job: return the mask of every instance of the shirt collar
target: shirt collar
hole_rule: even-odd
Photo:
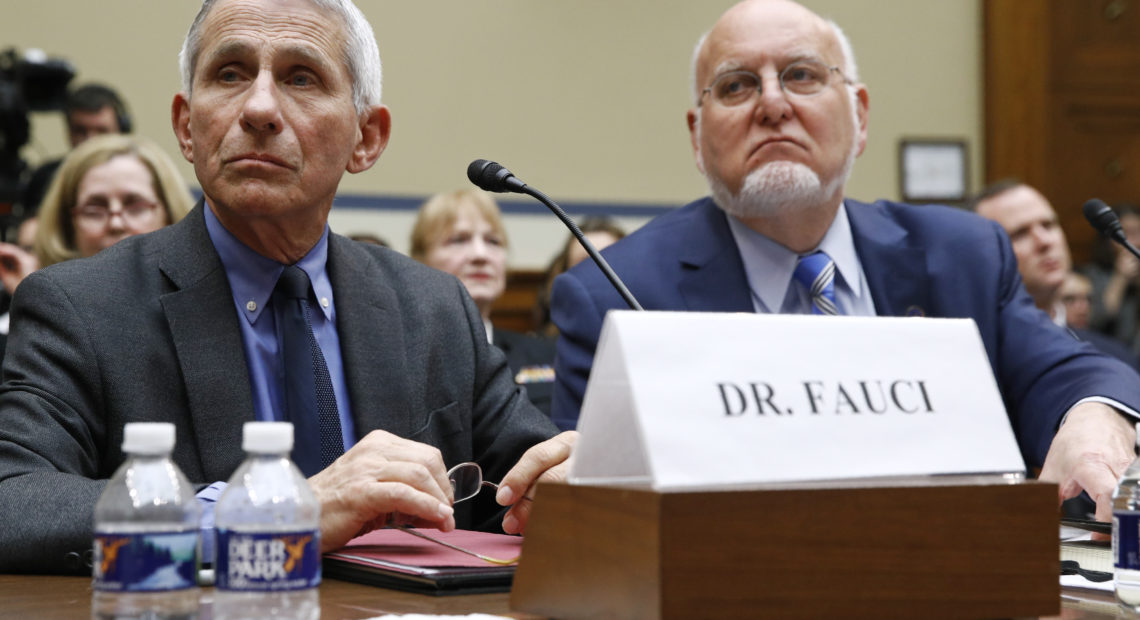
[[[235,303],[241,315],[251,324],[256,322],[267,304],[279,277],[285,265],[261,255],[243,243],[224,227],[207,204],[204,210],[207,231],[224,267]],[[317,306],[329,321],[333,319],[333,294],[327,272],[327,257],[329,228],[326,224],[319,241],[296,265],[306,272],[318,302]]]
[[[729,226],[740,252],[747,279],[754,295],[768,312],[781,312],[792,281],[792,277],[800,255],[756,232],[732,216],[727,216]],[[822,250],[835,262],[838,274],[837,285],[848,287],[855,300],[861,298],[864,290],[862,275],[846,210],[846,205],[841,203],[831,224],[818,246],[803,254]]]

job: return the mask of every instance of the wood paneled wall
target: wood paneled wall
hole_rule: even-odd
[[[1078,263],[1088,260],[1096,236],[1081,214],[1082,203],[1095,196],[1111,204],[1140,203],[1140,2],[1133,0],[984,0],[986,182],[1014,176],[1040,189],[1055,206]]]

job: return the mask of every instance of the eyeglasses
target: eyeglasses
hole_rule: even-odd
[[[782,91],[793,96],[808,97],[818,94],[832,83],[831,76],[833,72],[838,75],[845,84],[854,84],[842,72],[840,68],[812,60],[801,60],[788,65],[779,73],[779,81]],[[714,79],[711,85],[702,91],[698,105],[702,104],[705,95],[709,95],[712,100],[724,107],[735,107],[750,103],[762,93],[763,81],[758,74],[746,70],[736,70],[721,74]]]
[[[499,485],[483,479],[481,468],[476,462],[464,462],[453,467],[446,473],[453,489],[453,505],[476,496],[482,488],[487,487],[498,490]],[[391,524],[391,526],[418,537],[480,559],[489,563],[503,565],[510,565],[518,562],[519,557],[507,559],[494,558],[432,537],[417,530],[408,525]],[[529,497],[523,496],[522,500],[530,501]]]
[[[135,196],[116,201],[119,205],[119,209],[112,209],[112,205],[101,202],[89,202],[73,207],[72,212],[78,226],[93,230],[105,228],[114,215],[119,215],[129,224],[133,226],[145,225],[152,221],[159,203]]]

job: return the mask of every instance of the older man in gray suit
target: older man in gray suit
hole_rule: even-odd
[[[322,547],[327,550],[392,518],[445,529],[492,524],[502,506],[511,506],[501,523],[511,533],[524,529],[530,502],[520,502],[538,480],[560,478],[576,435],[557,432],[514,385],[504,358],[487,343],[479,314],[459,281],[382,248],[362,245],[328,232],[326,221],[340,177],[370,169],[387,144],[391,116],[379,100],[380,60],[370,26],[349,0],[206,0],[188,35],[182,53],[183,89],[173,100],[174,131],[204,190],[204,202],[176,226],[119,243],[96,257],[45,269],[24,281],[12,309],[14,323],[0,401],[0,572],[83,572],[92,533],[92,508],[107,479],[124,460],[120,445],[125,422],[168,421],[178,428],[174,461],[198,485],[206,510],[241,459],[240,432],[242,421],[287,419],[320,435],[322,460],[330,440],[341,455],[313,465],[310,481],[322,506]],[[318,411],[297,412],[279,338],[288,320],[277,282],[286,273],[302,273],[302,299],[324,372],[316,372]],[[454,507],[446,468],[468,459],[481,463],[488,478],[504,482],[496,497]]]

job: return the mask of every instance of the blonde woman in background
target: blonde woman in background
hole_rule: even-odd
[[[183,218],[194,205],[186,184],[167,154],[149,140],[136,135],[109,135],[89,139],[68,154],[52,182],[38,212],[39,228],[36,238],[36,253],[41,268],[70,259],[89,257],[125,238],[158,230]]]
[[[464,285],[480,311],[490,342],[505,353],[516,383],[525,387],[529,398],[537,407],[549,415],[553,378],[554,344],[548,340],[496,328],[491,324],[490,315],[494,303],[505,291],[508,241],[498,206],[488,193],[473,188],[434,195],[421,206],[411,235],[410,256],[427,265],[456,276]]]
[[[187,186],[169,157],[149,140],[133,135],[109,135],[88,139],[69,153],[54,176],[36,217],[20,227],[20,245],[0,244],[0,279],[9,293],[14,293],[20,282],[37,269],[70,259],[90,256],[126,237],[153,231],[181,219],[194,205]],[[0,360],[4,354],[8,332],[8,313],[0,316]],[[23,234],[35,229],[33,249],[24,247]]]

